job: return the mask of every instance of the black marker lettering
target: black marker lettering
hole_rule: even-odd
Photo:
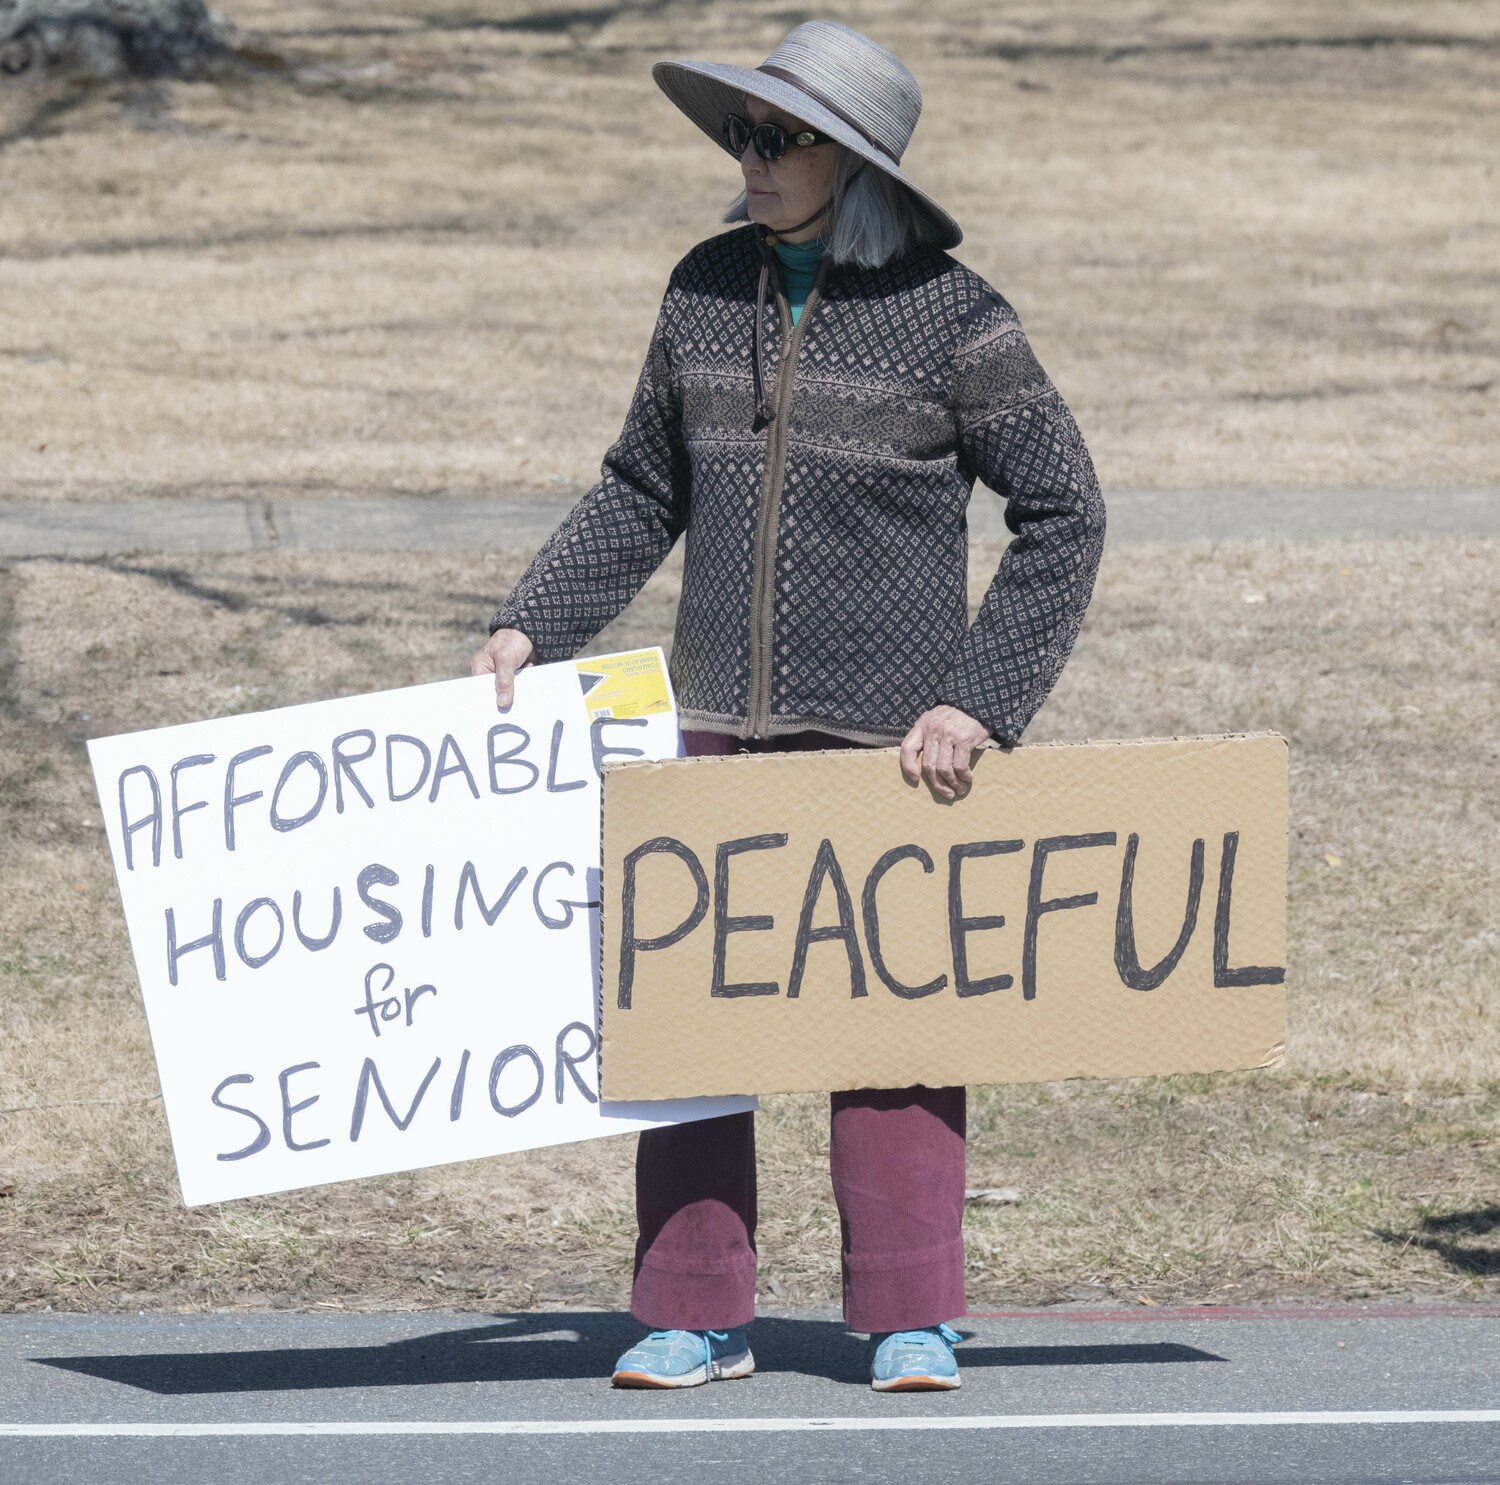
[[[291,1104],[288,1085],[291,1077],[299,1072],[319,1068],[320,1064],[316,1062],[307,1062],[286,1068],[278,1076],[281,1095],[283,1137],[287,1148],[295,1152],[308,1151],[328,1145],[331,1141],[327,1138],[299,1144],[292,1138],[292,1119],[294,1115],[307,1109],[320,1100],[320,1095],[313,1095],[295,1104]]]
[[[376,747],[375,733],[369,729],[358,729],[341,735],[334,739],[331,750],[332,755],[336,802],[336,812],[342,814],[344,810],[343,780],[346,776],[368,808],[374,808],[374,800],[355,773],[352,765],[367,760],[374,754]],[[364,739],[368,745],[362,753],[344,753],[343,744],[357,738]]]
[[[492,926],[526,876],[527,868],[523,866],[517,870],[493,907],[487,906],[482,895],[475,868],[471,861],[466,861],[460,876],[454,911],[454,926],[458,931],[463,928],[463,907],[466,888],[471,888],[474,898],[487,926]]]
[[[333,889],[331,923],[327,935],[321,938],[311,937],[304,933],[300,921],[300,911],[302,903],[302,895],[299,889],[294,891],[292,917],[295,933],[304,947],[313,952],[317,952],[327,948],[334,942],[341,922],[341,895],[339,887],[335,885]]]
[[[495,1057],[489,1074],[489,1095],[492,1106],[498,1114],[508,1118],[515,1117],[534,1105],[540,1099],[545,1083],[545,1073],[541,1058],[531,1047],[518,1044],[507,1048]],[[501,1103],[498,1094],[498,1082],[505,1068],[511,1062],[522,1057],[529,1058],[534,1066],[536,1081],[533,1091],[518,1104],[508,1106]]]
[[[281,773],[273,793],[270,809],[270,823],[277,832],[288,832],[307,824],[317,816],[325,801],[328,788],[328,771],[320,755],[312,751],[301,751],[288,760]],[[282,792],[295,770],[302,765],[312,765],[318,779],[318,790],[316,799],[309,809],[301,815],[290,819],[280,815],[278,805]]]
[[[839,940],[844,944],[849,965],[852,998],[866,997],[867,993],[863,961],[858,942],[852,900],[845,878],[830,841],[826,838],[820,844],[805,890],[794,946],[794,955],[786,994],[788,998],[799,998],[810,944]],[[833,883],[839,918],[837,925],[813,928],[812,922],[825,878]]]
[[[183,856],[180,822],[182,816],[195,810],[207,807],[207,800],[200,800],[185,806],[179,805],[178,786],[178,775],[181,770],[205,765],[214,761],[215,754],[198,754],[183,759],[173,764],[170,773],[171,806],[174,856],[180,860]]]
[[[1133,918],[1133,880],[1139,844],[1139,834],[1132,833],[1128,836],[1123,866],[1115,932],[1115,964],[1121,981],[1129,988],[1140,991],[1150,991],[1159,987],[1179,964],[1195,928],[1204,878],[1205,841],[1201,838],[1194,840],[1191,848],[1188,893],[1182,926],[1177,940],[1166,956],[1149,970],[1139,964]]]
[[[555,1102],[560,1105],[564,1102],[564,1071],[590,1104],[598,1103],[598,1099],[577,1070],[577,1064],[592,1058],[597,1050],[597,1038],[592,1028],[581,1022],[574,1022],[564,1027],[557,1035],[555,1046]],[[568,1052],[565,1044],[569,1034],[576,1031],[583,1033],[587,1040],[587,1045],[581,1052],[574,1054]]]
[[[999,929],[1005,925],[1005,915],[967,917],[963,913],[962,866],[963,860],[1015,853],[1023,849],[1024,841],[1017,839],[963,843],[952,846],[949,852],[948,917],[950,944],[953,956],[955,989],[958,998],[966,998],[1010,988],[1014,978],[1008,974],[999,974],[974,980],[968,975],[967,936],[972,932]]]
[[[249,968],[257,969],[271,960],[279,950],[284,939],[284,921],[282,913],[275,901],[268,897],[261,897],[254,900],[243,909],[237,918],[234,933],[234,943],[237,954]],[[277,922],[277,933],[275,941],[268,951],[260,955],[247,954],[245,943],[245,933],[250,920],[259,909],[269,907]]]
[[[918,999],[941,991],[949,982],[945,972],[922,985],[911,986],[899,981],[890,973],[881,949],[877,896],[878,887],[886,873],[903,859],[915,859],[921,864],[924,874],[931,874],[934,870],[934,864],[929,854],[918,845],[909,844],[893,848],[884,853],[875,864],[866,880],[862,895],[862,910],[866,939],[872,965],[879,979],[895,994],[904,999]]]
[[[431,754],[425,743],[418,738],[403,734],[391,734],[386,737],[385,754],[388,795],[391,802],[402,802],[413,797],[421,791],[431,771]],[[397,795],[394,782],[394,747],[395,743],[403,743],[419,750],[421,757],[421,772],[413,786],[409,790]]]
[[[226,850],[235,851],[235,824],[234,811],[238,806],[263,798],[263,790],[255,790],[243,795],[235,795],[235,772],[240,764],[271,753],[274,749],[269,745],[262,745],[237,753],[229,762],[226,774],[224,794],[224,825]]]
[[[161,792],[154,772],[147,765],[137,765],[122,771],[118,781],[118,795],[125,856],[128,870],[133,870],[133,834],[148,825],[152,826],[152,866],[160,866],[163,826]],[[152,811],[135,822],[129,821],[126,797],[126,780],[135,774],[144,775],[149,782],[152,799]]]
[[[1233,880],[1239,836],[1238,831],[1226,833],[1223,840],[1213,942],[1214,982],[1215,988],[1234,988],[1285,983],[1285,968],[1280,966],[1250,966],[1230,968],[1228,962]]]
[[[1023,999],[1035,999],[1038,931],[1041,917],[1048,913],[1096,905],[1098,898],[1097,892],[1044,901],[1041,896],[1045,867],[1049,855],[1057,851],[1089,848],[1116,844],[1115,832],[1097,833],[1045,838],[1035,841],[1027,898],[1027,913],[1023,944]]]
[[[399,874],[377,863],[369,865],[360,872],[357,881],[358,893],[365,905],[387,920],[383,923],[364,925],[363,932],[374,941],[383,944],[392,941],[400,932],[403,925],[402,915],[394,906],[370,893],[369,888],[375,884],[390,886],[399,884]]]
[[[695,929],[704,919],[710,900],[708,879],[698,858],[684,843],[670,837],[656,837],[633,849],[624,858],[622,876],[620,971],[617,995],[617,1007],[627,1010],[631,1005],[636,953],[663,950],[677,943]],[[650,854],[673,854],[683,861],[692,876],[697,892],[695,905],[683,922],[667,933],[653,938],[638,939],[635,934],[637,871],[639,862]]]
[[[775,927],[772,915],[747,915],[735,917],[729,914],[729,861],[732,856],[747,852],[783,848],[789,837],[784,833],[770,833],[720,843],[716,848],[714,887],[714,930],[711,996],[729,998],[778,994],[780,989],[778,982],[755,982],[725,983],[728,934],[738,932],[768,931]]]
[[[358,1142],[362,1129],[369,1090],[372,1083],[384,1109],[397,1130],[404,1133],[409,1127],[427,1090],[441,1066],[441,1057],[436,1058],[420,1084],[404,1118],[398,1116],[386,1092],[373,1059],[366,1057],[357,1087],[350,1128],[350,1142]]]
[[[490,727],[487,740],[489,782],[492,794],[505,795],[523,792],[534,786],[540,776],[540,770],[533,761],[516,756],[529,745],[530,735],[518,725],[506,722]],[[524,783],[500,787],[497,770],[502,763],[529,770],[529,776]],[[519,739],[506,753],[496,754],[495,745],[498,737],[514,733]]]
[[[251,1074],[239,1074],[228,1077],[221,1081],[211,1095],[211,1102],[217,1107],[243,1116],[253,1121],[258,1127],[258,1133],[250,1144],[239,1150],[229,1153],[216,1154],[216,1160],[223,1162],[241,1160],[257,1153],[268,1146],[271,1140],[270,1130],[264,1120],[251,1110],[223,1101],[221,1096],[226,1088],[234,1085],[253,1083],[254,1079]]]
[[[225,953],[222,932],[222,898],[214,898],[212,913],[212,927],[207,935],[178,947],[175,914],[171,907],[165,909],[169,982],[175,986],[178,982],[177,963],[183,955],[204,948],[212,947],[216,980],[225,981]]]

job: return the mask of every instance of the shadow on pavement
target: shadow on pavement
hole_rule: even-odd
[[[957,1353],[961,1366],[1018,1367],[1129,1365],[1196,1362],[1223,1362],[1227,1359],[1188,1345],[1169,1343],[994,1347],[963,1346]]]
[[[607,1312],[548,1313],[498,1317],[494,1325],[441,1330],[380,1345],[316,1346],[212,1352],[174,1352],[31,1358],[36,1363],[166,1395],[424,1386],[495,1381],[604,1379],[621,1353],[642,1336],[642,1326],[627,1314]],[[754,1323],[750,1336],[759,1371],[795,1373],[860,1384],[868,1379],[867,1349],[863,1340],[834,1321],[764,1317]],[[1014,1367],[1124,1365],[1223,1361],[1222,1357],[1186,1345],[1160,1343],[1036,1346],[964,1346],[958,1354],[965,1367]]]

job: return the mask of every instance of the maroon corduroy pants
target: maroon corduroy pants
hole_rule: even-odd
[[[844,1313],[849,1328],[864,1333],[932,1326],[966,1312],[962,1231],[965,1177],[966,1089],[915,1087],[901,1090],[859,1090],[831,1094],[830,1169],[841,1222]],[[745,1113],[646,1131],[639,1136],[636,1189],[639,1232],[631,1309],[636,1318],[655,1328],[722,1329],[747,1324],[754,1316],[757,1211],[754,1115]],[[689,756],[723,755],[738,751],[813,751],[854,746],[843,739],[810,732],[756,743],[714,734],[690,731],[684,735]]]

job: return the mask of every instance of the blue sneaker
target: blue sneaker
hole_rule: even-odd
[[[701,1385],[709,1381],[747,1377],[754,1372],[754,1360],[748,1345],[745,1326],[724,1331],[675,1329],[654,1331],[620,1357],[611,1379],[615,1388],[677,1388]]]
[[[962,1337],[946,1323],[938,1326],[871,1336],[875,1349],[872,1364],[872,1389],[879,1391],[951,1390],[962,1386],[953,1347]]]

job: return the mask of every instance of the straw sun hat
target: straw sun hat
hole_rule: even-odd
[[[724,117],[742,111],[746,94],[786,111],[844,146],[900,183],[933,218],[941,248],[952,248],[963,239],[956,221],[902,172],[899,163],[920,116],[923,101],[916,79],[898,58],[857,31],[832,21],[809,21],[794,28],[759,68],[689,61],[658,62],[652,76],[668,98],[720,146],[727,149],[722,132]]]

